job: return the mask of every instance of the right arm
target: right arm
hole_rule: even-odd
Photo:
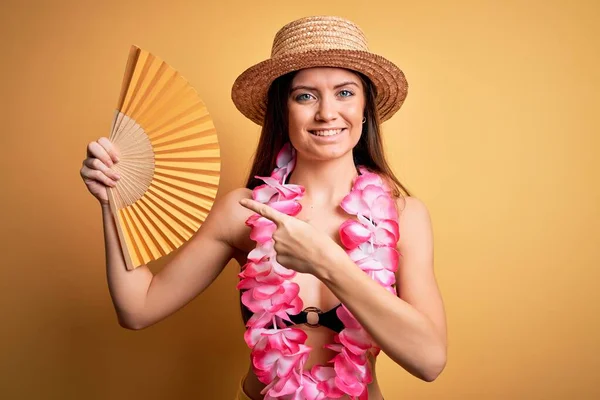
[[[88,158],[84,163],[81,174],[89,189],[100,201],[103,215],[108,286],[120,325],[129,329],[143,329],[163,319],[178,310],[206,289],[217,277],[233,256],[235,239],[247,228],[243,222],[251,214],[239,205],[239,199],[251,196],[248,189],[237,189],[227,194],[215,202],[206,220],[192,237],[176,251],[172,258],[158,274],[154,275],[145,264],[131,271],[126,269],[114,221],[108,203],[105,186],[113,186],[115,179],[110,168],[117,152],[107,139],[103,138],[88,145]]]

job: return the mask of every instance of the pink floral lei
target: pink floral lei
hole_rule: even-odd
[[[336,312],[345,328],[334,337],[334,343],[324,346],[338,353],[329,362],[332,366],[316,365],[309,371],[304,371],[304,365],[311,350],[305,343],[307,335],[302,329],[285,326],[283,320],[291,321],[288,315],[298,314],[304,307],[299,295],[299,286],[290,280],[297,274],[277,262],[272,235],[276,228],[275,223],[255,213],[245,223],[252,228],[250,238],[258,243],[250,253],[240,275],[241,280],[237,287],[245,291],[242,295],[242,303],[255,314],[248,321],[244,338],[251,350],[253,369],[259,380],[266,385],[262,392],[265,400],[279,399],[290,400],[321,400],[349,395],[353,399],[368,399],[367,385],[373,380],[367,353],[379,351],[368,334],[345,306],[339,307]],[[396,249],[399,233],[396,208],[389,188],[378,175],[359,167],[360,175],[355,179],[351,192],[343,199],[341,206],[347,213],[358,218],[345,221],[340,228],[341,241],[350,257],[362,270],[392,293],[396,294],[394,286],[399,255]],[[301,209],[299,202],[304,192],[303,186],[284,183],[295,166],[295,151],[288,142],[278,153],[275,169],[269,177],[257,177],[266,183],[253,189],[253,198],[291,216],[297,215]]]

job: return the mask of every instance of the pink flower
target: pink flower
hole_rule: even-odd
[[[293,170],[295,163],[296,158],[295,157],[295,150],[292,146],[290,142],[284,144],[278,154],[276,160],[276,165],[278,168],[287,167]]]
[[[258,284],[277,285],[281,284],[284,280],[293,278],[296,274],[296,272],[286,268],[277,262],[274,257],[270,259],[266,257],[256,263],[254,262],[250,262],[246,264],[243,270],[238,276],[243,279],[254,279]],[[254,283],[243,283],[238,284],[238,289],[248,289],[255,286]]]
[[[372,342],[370,337],[366,331],[362,328],[358,329],[343,329],[339,334],[339,339],[342,344],[350,351],[354,354],[359,355],[364,354],[371,346]]]
[[[268,347],[278,349],[283,352],[292,353],[297,353],[300,349],[299,345],[304,344],[307,338],[307,334],[300,329],[294,328],[276,329],[249,329],[244,333],[244,338],[248,346],[252,347],[256,350],[264,350]]]
[[[356,215],[360,214],[362,215],[369,216],[370,214],[369,206],[362,197],[362,190],[352,190],[349,194],[345,196],[341,203],[341,207],[350,215]]]
[[[260,214],[255,214],[246,219],[246,225],[252,227],[250,235],[250,238],[260,244],[272,239],[272,236],[276,229],[276,224],[266,218],[259,215]]]
[[[265,177],[255,176],[255,178],[259,179],[264,181],[266,185],[270,188],[268,190],[265,185],[261,185],[253,190],[253,198],[254,196],[254,190],[259,189],[259,193],[255,196],[260,196],[260,198],[266,198],[269,194],[273,192],[273,188],[279,195],[279,199],[292,200],[302,196],[304,193],[304,188],[298,185],[286,184],[285,185],[280,182],[275,178],[271,177]],[[271,199],[272,195],[268,198]]]
[[[257,376],[260,381],[266,384],[271,383],[275,377],[285,377],[291,374],[292,370],[299,364],[303,365],[308,357],[311,348],[304,345],[299,345],[298,351],[294,353],[286,352],[273,348],[268,347],[264,350],[256,350],[252,352],[252,356],[254,369]]]
[[[384,246],[395,246],[399,237],[398,223],[392,220],[382,220],[376,225],[366,218],[359,214],[358,221],[351,219],[345,221],[340,227],[340,239],[343,245],[348,249],[353,249],[367,241],[369,241],[375,245]]]
[[[386,195],[380,195],[379,197],[375,198],[370,206],[371,212],[371,216],[374,222],[378,223],[380,221],[384,219],[398,220],[398,214],[395,201],[390,197]]]
[[[271,285],[260,285],[265,288],[254,287],[244,292],[241,297],[241,302],[255,314],[248,321],[247,326],[254,328],[261,328],[267,325],[272,321],[273,317],[278,317],[289,321],[289,314],[298,314],[302,309],[302,301],[298,296],[299,288],[297,284],[292,282],[286,281],[282,285],[274,287]]]
[[[353,189],[363,190],[366,186],[370,185],[379,186],[383,188],[388,194],[391,194],[391,191],[388,185],[383,180],[380,175],[371,172],[361,165],[359,168],[360,175],[356,178],[353,184]]]
[[[301,197],[304,192],[304,188],[298,185],[284,184],[289,174],[293,169],[295,165],[295,152],[290,143],[286,143],[277,155],[276,162],[277,168],[273,171],[269,177],[265,177],[255,176],[255,178],[262,180],[266,183],[253,189],[252,196],[254,200],[264,203],[269,203],[273,201],[290,200]]]
[[[285,328],[287,329],[272,330],[268,330],[262,334],[267,340],[269,346],[273,348],[279,349],[285,352],[296,353],[299,351],[299,347],[304,344],[307,338],[307,334],[303,330],[295,328]]]
[[[303,396],[304,389],[301,383],[302,379],[297,371],[293,370],[289,375],[275,379],[265,387],[261,393],[265,395],[264,400],[306,400],[305,396]]]
[[[339,389],[351,396],[360,396],[366,388],[366,385],[372,381],[372,377],[368,363],[366,353],[360,356],[350,352],[341,344],[332,344],[324,347],[340,352],[332,359],[336,376],[334,385]]]
[[[317,389],[327,397],[323,398],[337,398],[342,397],[345,393],[336,387],[335,382],[336,373],[334,367],[328,367],[316,365],[311,369],[311,374],[317,382]]]
[[[258,262],[264,259],[265,257],[270,258],[275,256],[276,254],[274,250],[274,241],[273,239],[260,243],[248,254],[248,261]]]
[[[385,246],[371,248],[368,244],[364,244],[348,252],[350,257],[356,264],[360,268],[368,274],[375,280],[382,285],[387,287],[395,283],[395,273],[398,268],[399,252],[394,248]]]
[[[372,235],[371,231],[364,226],[364,225],[357,221],[350,219],[344,222],[340,227],[339,231],[341,243],[348,249],[353,249],[370,239]]]
[[[319,390],[317,382],[311,373],[303,372],[302,377],[302,394],[303,396],[302,400],[327,400],[326,394]]]
[[[361,215],[372,220],[376,223],[383,219],[390,219],[397,220],[398,216],[395,202],[382,187],[370,184],[361,189],[354,189],[342,200],[341,207],[348,213],[352,215]]]
[[[263,184],[258,186],[254,188],[252,192],[252,196],[253,200],[263,203],[267,203],[273,200],[275,195],[279,192],[271,186],[267,184]]]
[[[271,207],[281,212],[291,216],[295,216],[301,211],[302,207],[297,200],[283,200],[279,201],[275,201],[268,204]]]

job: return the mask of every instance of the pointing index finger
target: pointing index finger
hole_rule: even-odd
[[[251,210],[272,221],[278,225],[282,222],[289,216],[273,208],[266,204],[261,203],[251,199],[243,199],[239,201],[241,205]]]

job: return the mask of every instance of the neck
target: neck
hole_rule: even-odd
[[[322,161],[318,161],[306,159],[297,154],[296,165],[289,179],[288,183],[302,185],[305,189],[305,193],[303,197],[312,204],[317,205],[332,204],[339,204],[344,197],[350,192],[354,178],[359,175],[351,152],[345,156],[338,159]]]

